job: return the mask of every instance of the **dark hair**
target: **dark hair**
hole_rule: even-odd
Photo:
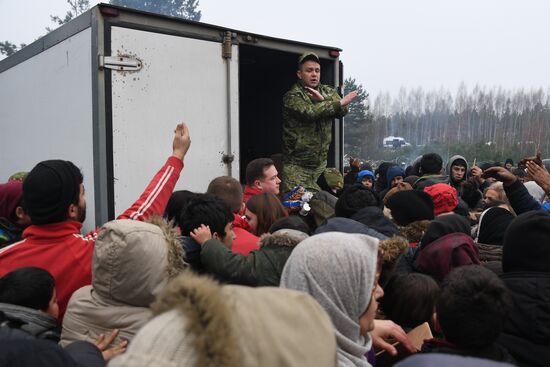
[[[423,155],[420,162],[420,166],[421,174],[424,175],[436,174],[440,174],[442,169],[443,161],[440,155],[436,153],[428,153]]]
[[[342,192],[335,205],[335,217],[342,217],[349,218],[360,210],[368,206],[382,207],[382,201],[376,192],[359,183],[348,187]]]
[[[429,276],[418,273],[411,273],[409,274],[394,274],[389,280],[384,288],[384,294],[380,304],[382,310],[388,319],[390,319],[404,328],[413,328],[425,322],[430,322],[435,311],[435,306],[440,290],[436,281]]]
[[[233,223],[234,216],[229,207],[222,199],[210,194],[197,194],[189,202],[180,215],[178,223],[183,236],[189,236],[191,231],[197,228],[202,224],[209,226],[212,234],[217,233],[219,237],[223,239],[227,235],[225,231],[225,226],[229,223]]]
[[[43,269],[35,267],[23,267],[8,273],[0,279],[0,302],[10,304],[21,306],[37,310],[47,311],[55,288],[55,280],[49,272]]]
[[[256,235],[260,235],[268,232],[270,227],[279,219],[288,216],[288,214],[276,196],[270,193],[261,193],[250,198],[246,204],[247,209],[257,216],[258,225],[257,223]]]
[[[247,186],[252,186],[256,180],[264,178],[264,174],[265,170],[274,165],[273,159],[267,158],[257,158],[252,161],[248,164],[246,168],[245,178]]]
[[[483,195],[479,189],[479,186],[473,177],[461,183],[462,192],[461,197],[463,201],[467,204],[469,209],[474,209],[480,206],[481,199],[483,198]]]
[[[207,192],[223,200],[230,208],[233,213],[238,213],[241,209],[243,198],[243,194],[242,187],[239,181],[232,177],[228,176],[222,176],[214,179],[208,184]]]
[[[171,197],[168,201],[164,214],[164,216],[168,221],[173,220],[177,222],[179,217],[187,204],[188,204],[190,200],[194,198],[197,194],[187,190],[180,190],[172,193]]]
[[[289,216],[280,218],[273,223],[269,228],[268,232],[273,233],[281,229],[291,229],[300,231],[305,233],[309,235],[310,231],[308,224],[300,217],[296,215],[291,215]]]
[[[470,265],[454,269],[443,281],[441,293],[436,306],[437,317],[446,339],[450,342],[462,348],[480,348],[488,346],[494,342],[503,329],[506,319],[507,310],[510,304],[510,295],[504,283],[494,272],[477,265]]]
[[[518,168],[516,168],[512,170],[512,172],[516,177],[520,178],[524,178],[526,175],[526,173],[524,169]]]
[[[394,167],[392,166],[397,166],[397,164],[392,162],[382,162],[375,171],[374,174],[376,179],[375,186],[376,191],[380,192],[388,188],[387,179],[386,175],[389,168]]]
[[[461,158],[458,158],[453,161],[451,165],[451,169],[454,166],[461,166],[465,168],[467,168],[467,164],[465,160]]]

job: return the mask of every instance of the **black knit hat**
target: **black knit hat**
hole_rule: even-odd
[[[387,201],[386,206],[391,210],[391,214],[396,223],[401,226],[405,226],[413,222],[421,220],[430,220],[434,219],[434,205],[430,195],[423,191],[411,190],[406,191],[399,191],[392,195]]]
[[[32,223],[37,225],[54,223],[64,221],[67,216],[67,211],[70,204],[78,202],[80,191],[80,185],[83,181],[83,177],[80,171],[72,162],[60,160],[49,160],[38,163],[29,173],[23,184],[23,200],[24,206],[32,220]]]
[[[499,207],[491,207],[483,212],[479,220],[477,242],[482,244],[497,245],[502,246],[505,232],[508,227],[515,217],[511,212],[506,209]]]
[[[518,271],[541,272],[550,273],[550,213],[543,211],[530,211],[519,216],[511,222],[504,236],[503,255],[502,264],[504,273]]]

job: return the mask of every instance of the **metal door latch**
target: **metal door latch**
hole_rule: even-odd
[[[126,56],[105,56],[99,55],[99,69],[109,69],[121,71],[139,71],[142,67],[142,63],[139,59]]]

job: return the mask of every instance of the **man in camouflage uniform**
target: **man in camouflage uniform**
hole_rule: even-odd
[[[295,185],[301,185],[311,191],[321,191],[316,181],[326,168],[328,151],[331,140],[332,119],[343,117],[348,111],[347,105],[357,96],[356,90],[341,98],[332,87],[320,84],[320,61],[317,55],[309,51],[299,57],[297,76],[299,80],[285,95],[283,101],[283,193],[288,193]]]

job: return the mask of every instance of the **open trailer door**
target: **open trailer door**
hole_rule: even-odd
[[[181,35],[156,32],[147,28],[135,29],[112,25],[110,29],[110,43],[106,45],[111,55],[139,64],[139,71],[122,71],[112,70],[106,84],[109,88],[111,119],[112,143],[112,161],[114,213],[120,213],[138,197],[145,186],[134,184],[142,181],[145,185],[171,152],[171,139],[176,122],[185,121],[189,126],[192,144],[185,161],[185,167],[176,189],[204,192],[209,181],[217,176],[238,174],[238,165],[232,170],[232,163],[227,158],[232,151],[238,152],[238,136],[230,132],[238,130],[238,109],[230,106],[238,104],[237,63],[238,58],[236,46],[230,46],[233,52],[230,59],[222,57],[222,44],[219,42]]]
[[[314,51],[319,55],[321,62],[321,82],[334,87],[339,90],[341,83],[340,72],[339,51],[314,45],[295,43],[283,40],[277,40],[248,37],[242,37],[239,46],[239,86],[240,102],[239,106],[240,128],[240,179],[244,182],[245,168],[251,160],[261,157],[268,157],[273,158],[279,172],[281,172],[282,120],[283,97],[296,81],[297,61],[301,53],[308,51]],[[342,133],[343,120],[335,120],[333,127],[332,142],[329,149],[328,160],[328,166],[342,169],[341,163],[343,154]]]

